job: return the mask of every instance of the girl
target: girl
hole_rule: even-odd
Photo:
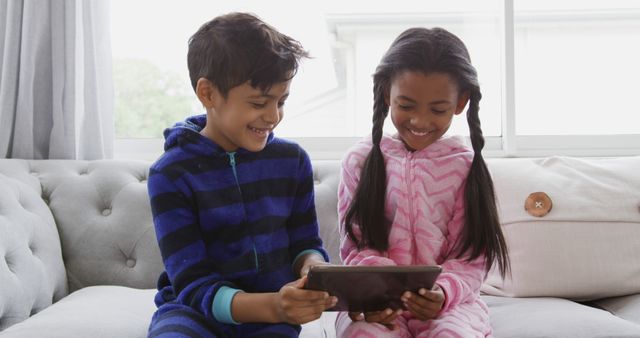
[[[341,227],[341,258],[346,265],[442,265],[443,271],[432,290],[420,289],[418,293],[406,292],[402,297],[404,309],[367,313],[340,313],[336,324],[338,337],[488,337],[492,333],[486,304],[479,298],[479,289],[487,273],[496,261],[503,276],[509,268],[507,249],[499,223],[491,177],[481,154],[484,143],[478,112],[481,95],[475,68],[471,65],[468,51],[461,40],[444,29],[412,28],[404,32],[393,42],[374,73],[374,108],[372,136],[354,146],[343,160],[339,190],[339,216]],[[467,118],[473,150],[466,148],[459,138],[443,136],[448,129],[454,116],[462,112],[468,102]],[[392,136],[382,135],[383,123],[389,111],[398,134]]]

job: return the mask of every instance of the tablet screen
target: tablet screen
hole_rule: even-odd
[[[441,267],[436,265],[430,266],[344,266],[322,265],[312,267],[309,272],[308,277],[307,289],[327,291],[330,295],[338,297],[338,303],[332,308],[326,311],[355,311],[359,312],[378,311],[388,308],[395,309],[402,308],[401,295],[406,291],[417,292],[421,288],[431,289],[437,277],[441,271]]]

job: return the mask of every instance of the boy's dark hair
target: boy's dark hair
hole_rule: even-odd
[[[492,179],[481,153],[484,146],[484,140],[478,113],[481,96],[476,70],[471,64],[469,54],[463,42],[453,34],[441,28],[412,28],[405,31],[394,41],[376,69],[374,76],[374,107],[372,134],[373,146],[365,161],[355,195],[350,205],[345,218],[345,225],[348,235],[360,248],[368,247],[383,251],[388,250],[389,223],[385,216],[386,170],[380,146],[383,130],[383,124],[390,108],[385,101],[385,93],[389,92],[393,78],[400,73],[406,71],[417,71],[425,74],[438,73],[448,74],[457,83],[460,94],[468,92],[470,96],[467,118],[474,155],[465,188],[465,223],[460,241],[455,248],[458,258],[468,253],[468,262],[483,255],[487,256],[485,268],[488,273],[496,260],[503,278],[509,269],[509,263],[507,247],[499,222]],[[359,242],[353,231],[353,222],[360,226],[362,237]]]
[[[291,79],[296,73],[299,60],[303,57],[308,57],[308,53],[304,50],[299,42],[279,32],[252,14],[244,13],[230,13],[215,18],[201,26],[195,34],[189,39],[187,60],[191,84],[195,91],[198,79],[204,77],[213,83],[225,98],[230,89],[249,81],[252,87],[267,91],[274,84]]]

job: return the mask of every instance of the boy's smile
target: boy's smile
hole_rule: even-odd
[[[207,111],[207,123],[201,134],[211,139],[217,144],[227,151],[233,151],[242,148],[255,152],[262,150],[265,146],[269,135],[282,119],[284,114],[283,106],[289,94],[290,80],[274,84],[267,92],[251,86],[249,82],[232,88],[226,98],[207,80],[203,78],[198,81],[197,94]]]

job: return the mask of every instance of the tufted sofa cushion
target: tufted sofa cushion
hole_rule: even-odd
[[[30,185],[0,173],[0,331],[39,312],[58,300],[67,295],[67,280],[63,262],[58,232],[52,214],[40,197],[39,186],[36,179],[24,174],[24,178]],[[28,171],[27,162],[15,162],[12,169]]]
[[[152,222],[146,185],[149,164],[145,162],[125,161],[92,161],[38,160],[25,162],[23,166],[15,166],[15,160],[0,160],[0,171],[24,181],[42,192],[38,193],[49,206],[58,226],[70,292],[92,285],[118,285],[139,288],[154,288],[158,276],[163,268]]]
[[[512,276],[503,281],[495,271],[489,274],[483,289],[485,293],[498,296],[525,297],[559,297],[577,300],[586,300],[640,293],[640,187],[640,157],[591,159],[585,158],[551,157],[543,159],[495,159],[488,163],[495,183],[502,227],[509,247],[512,267]],[[549,213],[541,217],[532,216],[524,209],[525,201],[532,192],[543,192],[550,197],[553,205]]]
[[[338,188],[340,161],[316,161],[313,163],[314,175],[314,186],[317,216],[320,227],[320,235],[323,240],[323,244],[329,255],[330,261],[334,264],[341,264],[339,253],[339,237],[337,207],[337,186]]]
[[[77,162],[75,167],[58,161],[34,162],[34,170],[40,174],[43,188],[43,198],[48,201],[60,229],[63,251],[69,280],[70,292],[91,285],[118,285],[139,288],[154,288],[157,276],[164,270],[155,235],[150,212],[146,183],[148,172],[148,164],[140,162],[98,161],[90,162]],[[71,199],[78,203],[67,203]]]

